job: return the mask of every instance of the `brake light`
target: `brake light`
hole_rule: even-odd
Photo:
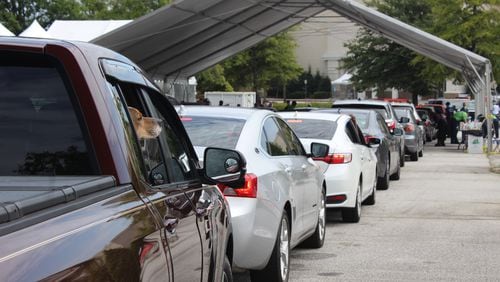
[[[240,197],[252,198],[256,198],[257,194],[257,181],[258,179],[256,175],[251,173],[247,173],[245,176],[245,183],[243,187],[237,188],[232,188],[228,186],[220,184],[217,185],[221,191],[225,196]]]
[[[404,128],[404,130],[406,133],[410,133],[414,131],[415,130],[415,126],[412,124],[406,124]]]
[[[350,163],[352,160],[352,154],[350,153],[337,153],[333,154],[330,154],[324,157],[314,158],[312,159],[318,161],[322,161],[329,164],[339,164]]]
[[[392,130],[396,128],[396,122],[393,120],[388,120],[390,121],[386,121],[387,125],[388,126],[390,130]]]

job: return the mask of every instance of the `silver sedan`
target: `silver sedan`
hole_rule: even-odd
[[[176,108],[200,159],[206,147],[219,147],[235,149],[241,152],[247,160],[247,178],[245,184],[240,187],[220,187],[229,202],[234,240],[234,250],[233,267],[249,270],[253,281],[287,281],[290,267],[289,256],[290,249],[301,243],[317,248],[322,247],[325,236],[325,192],[324,177],[320,168],[305,151],[296,135],[286,123],[276,114],[270,111],[263,110],[223,107],[193,106],[183,106]],[[313,151],[318,152],[322,150],[327,154],[329,146],[316,143]]]

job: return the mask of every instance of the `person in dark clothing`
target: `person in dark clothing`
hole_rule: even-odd
[[[438,132],[437,133],[437,140],[438,140],[435,146],[445,146],[445,141],[447,136],[448,128],[447,122],[445,117],[441,111],[436,111],[436,115],[435,115]]]
[[[451,144],[459,144],[457,137],[458,129],[459,122],[454,118],[454,113],[455,115],[456,110],[455,106],[452,106],[451,109],[451,115],[449,127],[450,129],[450,134]]]

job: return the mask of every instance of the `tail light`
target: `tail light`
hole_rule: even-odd
[[[390,121],[386,121],[387,125],[390,130],[392,130],[396,128],[396,122],[393,120],[388,120]]]
[[[424,125],[429,126],[431,125],[431,122],[428,120],[426,120],[424,124]]]
[[[221,191],[225,196],[240,197],[252,198],[256,198],[257,194],[257,181],[258,179],[256,175],[251,173],[247,173],[245,176],[245,183],[243,187],[235,188],[220,184],[217,185]]]
[[[412,124],[406,124],[404,128],[404,130],[406,133],[410,133],[414,131],[415,130],[415,126]]]
[[[328,196],[326,200],[327,204],[336,204],[344,202],[347,198],[347,196],[343,194],[339,195]]]
[[[322,161],[329,164],[339,164],[350,163],[352,160],[352,154],[350,153],[337,153],[333,154],[330,154],[324,157],[317,158],[313,158],[313,159],[318,161]]]

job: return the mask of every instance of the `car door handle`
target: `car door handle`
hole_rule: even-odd
[[[290,174],[292,174],[292,169],[289,167],[285,167],[284,171],[288,174],[292,175]]]
[[[304,172],[307,168],[307,165],[305,164],[304,163],[301,167],[301,168]]]
[[[176,228],[179,222],[179,219],[177,218],[165,218],[164,221],[165,228],[169,233],[173,234],[176,232]]]

